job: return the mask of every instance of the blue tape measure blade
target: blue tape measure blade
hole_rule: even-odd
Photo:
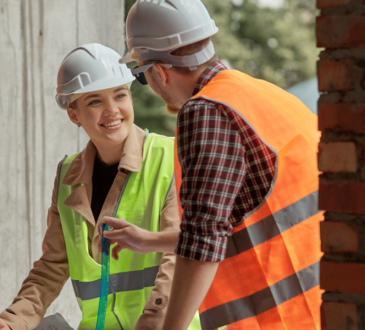
[[[110,261],[110,240],[102,236],[102,252],[101,275],[101,282],[100,291],[99,306],[96,330],[102,330],[104,329],[106,314],[107,304],[109,289],[109,283]],[[102,234],[105,230],[109,230],[111,228],[106,224],[102,224]]]

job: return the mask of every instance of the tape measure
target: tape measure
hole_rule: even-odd
[[[98,314],[96,330],[102,330],[104,329],[106,314],[109,286],[110,259],[110,240],[102,236],[102,254],[101,273],[101,277],[100,296]],[[111,228],[106,224],[102,224],[102,232]]]

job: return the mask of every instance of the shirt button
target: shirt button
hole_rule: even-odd
[[[157,305],[161,305],[162,304],[162,300],[163,299],[159,298],[155,300],[155,304]]]

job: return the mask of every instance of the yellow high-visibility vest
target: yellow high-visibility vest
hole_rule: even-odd
[[[116,217],[125,219],[138,227],[155,232],[159,231],[160,214],[174,181],[173,157],[174,139],[153,134],[149,134],[146,139],[143,150],[143,158],[141,170],[135,173],[131,172],[127,177],[116,207]],[[82,312],[82,320],[78,329],[95,329],[98,313],[101,277],[101,266],[89,255],[88,246],[88,235],[87,220],[81,215],[65,205],[64,202],[73,191],[78,188],[81,184],[70,186],[61,183],[70,165],[77,155],[73,155],[64,159],[60,171],[59,186],[57,203],[66,244],[70,275],[78,303]],[[162,253],[139,254],[128,250],[122,250],[119,254],[119,260],[110,259],[110,287],[107,304],[107,310],[104,329],[113,330],[117,329],[132,330],[143,311],[146,302],[155,284],[155,279],[158,272]],[[188,330],[201,330],[198,313]]]

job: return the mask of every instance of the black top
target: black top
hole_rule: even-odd
[[[104,163],[95,155],[93,174],[92,179],[92,196],[91,207],[94,218],[96,222],[97,222],[102,208],[109,191],[118,172],[118,163],[112,165],[108,165]]]

